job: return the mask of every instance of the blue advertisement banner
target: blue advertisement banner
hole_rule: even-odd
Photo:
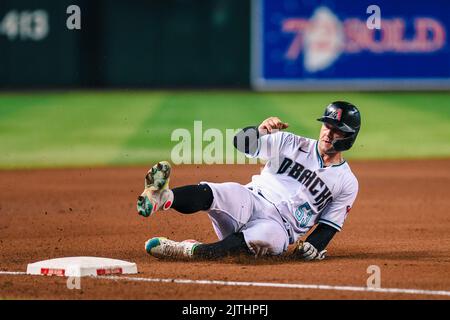
[[[252,4],[252,85],[257,89],[295,90],[350,89],[384,90],[395,89],[417,90],[450,89],[450,0],[411,1],[389,0],[366,1],[344,0],[254,0]]]

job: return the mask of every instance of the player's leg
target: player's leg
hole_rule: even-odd
[[[208,244],[200,244],[196,246],[193,252],[193,257],[203,259],[216,259],[224,257],[229,255],[246,254],[250,254],[251,252],[246,244],[244,236],[242,232],[236,232],[229,235],[223,239],[217,242]]]
[[[205,184],[184,186],[171,189],[169,187],[169,180],[171,171],[171,167],[168,162],[162,161],[153,166],[147,173],[145,177],[145,181],[144,192],[138,197],[137,206],[137,210],[140,215],[147,217],[159,210],[166,210],[172,208],[182,213],[188,214],[203,210],[208,210],[213,202],[213,194],[211,188]]]
[[[217,183],[203,182],[211,188],[213,195],[213,201],[208,211],[209,216],[218,239],[221,240],[234,233],[239,231],[250,219],[253,213],[255,205],[255,198],[252,192],[246,187],[238,183],[233,182]]]
[[[172,208],[182,213],[187,214],[203,210],[208,210],[214,229],[220,240],[224,238],[228,235],[239,230],[249,219],[253,210],[253,194],[244,186],[234,182],[222,183],[202,183],[198,185],[192,185],[175,188],[171,191],[168,186],[168,175],[158,174],[162,170],[158,163],[149,172],[146,179],[146,186],[151,186],[144,190],[143,194],[138,199],[137,209],[140,214],[146,217],[161,209],[166,210]],[[164,176],[166,179],[158,179],[159,176]],[[161,189],[157,189],[161,185],[165,186]],[[170,168],[167,172],[170,174]]]
[[[209,213],[212,223],[220,241],[208,244],[202,244],[196,241],[190,240],[178,242],[162,238],[153,238],[146,242],[146,251],[150,254],[159,258],[164,257],[191,259],[197,258],[204,259],[215,259],[240,253],[250,253],[257,256],[282,254],[287,248],[289,241],[287,232],[284,227],[281,218],[273,205],[258,195],[247,193],[245,187],[232,183],[209,184],[215,195]],[[234,211],[234,215],[229,214]],[[234,201],[230,201],[234,197]]]
[[[242,232],[238,232],[229,235],[225,238],[217,242],[208,244],[200,243],[194,240],[187,240],[179,242],[174,241],[161,237],[152,238],[145,243],[145,250],[152,255],[159,258],[194,259],[218,259],[230,255],[234,255],[242,253],[249,254],[251,253],[246,243]]]
[[[248,222],[242,230],[245,241],[250,251],[256,256],[273,255],[279,255],[288,249],[289,242],[289,238],[284,227],[280,225],[277,221],[270,219],[255,219]]]
[[[209,244],[197,244],[192,251],[192,258],[209,259],[218,259],[229,255],[246,254],[258,256],[271,255],[280,255],[287,249],[289,241],[285,230],[280,224],[273,220],[267,219],[257,219],[250,221],[243,227],[241,231],[230,234],[223,239],[217,242]]]
[[[236,204],[231,206],[233,211],[238,213],[240,209],[247,209],[239,215],[232,218],[228,218],[228,222],[220,220],[230,216],[223,214],[230,205],[220,205],[221,195],[218,195],[211,206],[209,213],[212,222],[220,241],[209,244],[198,244],[192,252],[192,256],[195,258],[215,259],[230,255],[242,253],[252,254],[257,256],[282,254],[287,248],[289,243],[289,237],[277,210],[273,205],[258,195],[252,193],[246,194],[242,189],[240,194],[249,195],[249,200],[245,196],[236,199]],[[218,188],[226,195],[226,188],[233,190],[238,187],[231,185],[219,186],[212,186],[213,190]],[[236,225],[230,224],[234,221]],[[228,199],[224,196],[223,200]]]
[[[209,210],[210,216],[213,222],[214,228],[218,234],[220,239],[231,233],[236,231],[249,219],[252,209],[252,201],[251,192],[245,187],[237,183],[211,183],[205,182],[198,185],[191,185],[175,188],[171,190],[169,186],[171,167],[169,163],[165,161],[161,161],[154,165],[147,173],[145,177],[144,192],[138,197],[137,206],[137,210],[140,215],[147,217],[159,210],[167,210],[172,208],[182,213],[188,214],[196,212]]]
[[[167,210],[170,208],[174,209],[179,212],[185,214],[189,214],[201,211],[207,211],[210,207],[213,201],[213,194],[211,188],[205,184],[201,184],[197,185],[188,185],[171,189],[166,188],[168,195],[163,199],[167,200],[159,200],[157,192],[151,193],[151,199],[156,200],[152,203],[158,203],[158,199],[160,204],[159,206],[147,206],[148,210],[151,208],[155,210],[149,213],[151,214],[159,210]],[[143,201],[138,198],[138,210],[140,213],[144,210],[139,210],[139,205]],[[148,216],[146,213],[141,215]]]
[[[195,241],[189,240],[178,242],[161,237],[153,238],[147,241],[145,247],[148,253],[157,257],[188,258],[194,258],[212,259],[242,252],[249,252],[248,246],[245,241],[243,234],[238,231],[250,220],[253,212],[255,197],[253,193],[244,186],[237,183],[227,182],[229,183],[203,183],[196,187],[197,191],[191,186],[186,187],[186,196],[188,192],[198,193],[196,192],[212,193],[212,202],[208,203],[200,202],[195,204],[196,208],[190,208],[188,203],[182,204],[183,200],[177,205],[184,208],[185,211],[192,211],[204,205],[203,209],[209,206],[208,212],[219,241],[215,243],[205,244],[201,244]],[[177,195],[174,198],[174,206],[177,202]],[[211,196],[207,199],[211,202]],[[189,201],[188,197],[184,200]]]
[[[200,184],[196,185],[188,185],[172,189],[173,195],[173,202],[171,208],[176,210],[181,213],[185,214],[189,214],[194,213],[200,211],[206,211],[210,208],[213,201],[213,194],[211,188],[206,184]]]
[[[159,258],[169,258],[190,260],[191,259],[215,259],[222,258],[229,255],[235,255],[243,253],[255,255],[257,257],[268,255],[280,255],[287,249],[288,243],[288,238],[285,230],[278,222],[268,219],[256,219],[250,221],[242,228],[242,232],[237,232],[230,234],[218,242],[207,244],[200,243],[194,240],[187,240],[178,242],[162,237],[152,238],[145,243],[145,249],[149,254]]]

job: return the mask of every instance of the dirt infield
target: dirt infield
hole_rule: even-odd
[[[193,238],[204,242],[215,241],[216,237],[206,214],[182,215],[172,210],[158,214],[148,219],[138,216],[135,210],[135,199],[141,191],[146,167],[0,171],[0,271],[25,271],[28,263],[45,259],[66,256],[101,256],[137,262],[140,278],[150,278],[260,282],[364,287],[368,278],[367,269],[371,264],[381,267],[381,287],[386,288],[397,288],[450,291],[450,199],[448,189],[450,182],[450,159],[419,161],[355,161],[350,164],[360,183],[360,194],[343,228],[330,245],[328,259],[310,263],[285,259],[267,259],[259,260],[239,258],[213,262],[187,262],[160,261],[147,255],[144,250],[144,242],[151,236],[165,236],[177,240]],[[109,279],[82,279],[81,290],[67,290],[65,278],[0,274],[0,298],[67,299],[448,299],[448,296],[395,293],[354,292],[350,291],[289,288],[264,288],[215,284],[114,281]],[[193,166],[174,167],[171,182],[172,186],[197,183],[202,180],[218,182],[229,181],[248,182],[252,174],[259,172],[259,166]]]

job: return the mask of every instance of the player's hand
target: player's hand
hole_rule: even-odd
[[[261,135],[270,134],[274,131],[280,130],[288,128],[288,123],[285,123],[281,121],[278,117],[271,117],[266,119],[259,125],[258,130],[260,134]]]
[[[298,257],[307,261],[316,260],[321,260],[325,259],[326,254],[328,250],[323,250],[320,252],[311,244],[308,242],[299,241],[294,251],[294,254]]]

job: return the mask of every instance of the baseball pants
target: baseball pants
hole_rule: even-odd
[[[231,182],[221,183],[201,182],[201,184],[207,184],[211,189],[213,193],[213,200],[208,212],[210,218],[214,229],[220,241],[234,232],[242,232],[246,243],[251,252],[259,256],[267,254],[274,255],[282,254],[287,249],[289,242],[289,238],[280,215],[274,205],[257,193],[238,183]]]

